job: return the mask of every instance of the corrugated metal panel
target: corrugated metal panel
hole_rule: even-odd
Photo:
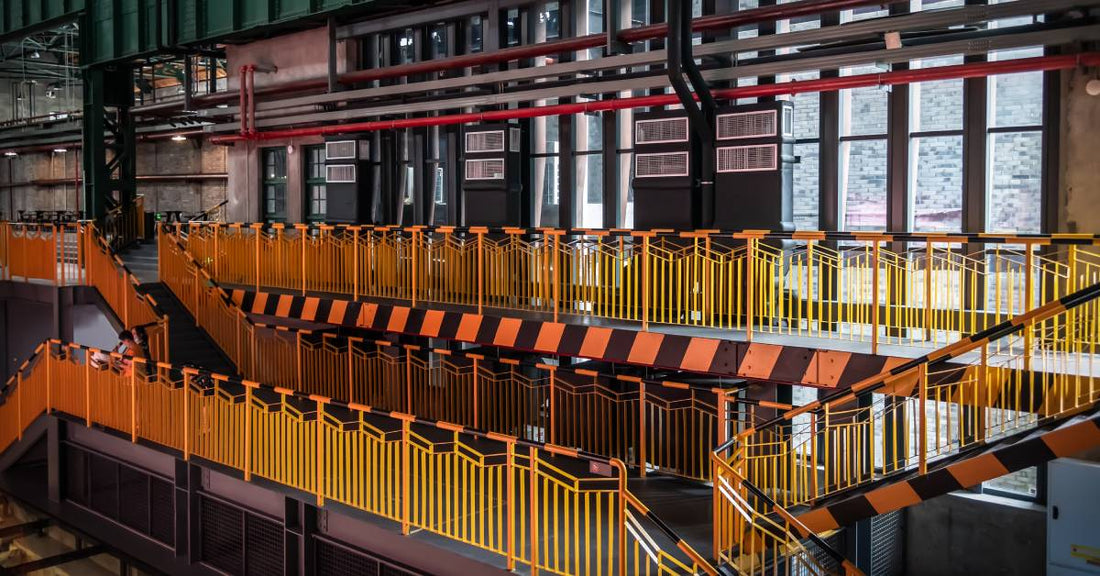
[[[96,0],[91,6],[84,29],[91,32],[88,45],[90,52],[81,59],[84,64],[100,64],[155,53],[158,47],[157,34],[161,33],[162,44],[168,45],[171,38],[177,44],[213,43],[232,35],[246,34],[253,30],[292,24],[301,19],[315,17],[336,10],[357,6],[365,7],[378,4],[377,0],[281,0],[277,2],[266,0],[178,0],[174,3],[175,11],[174,18],[168,18],[172,4],[167,0]],[[162,4],[162,21],[166,24],[171,20],[176,28],[170,31],[156,25],[157,1]],[[0,0],[21,13],[13,21],[22,22],[21,3],[17,0]],[[70,0],[83,6],[84,0]],[[61,3],[65,0],[48,0]]]
[[[24,30],[34,28],[55,20],[74,17],[85,8],[85,0],[52,0],[27,2],[23,0],[0,0],[0,35],[5,37],[22,35]]]

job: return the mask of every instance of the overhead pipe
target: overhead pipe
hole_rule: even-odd
[[[713,126],[716,104],[707,84],[695,66],[692,48],[691,19],[691,5],[683,0],[669,0],[667,55],[667,76],[681,104],[688,116],[690,126],[696,137],[689,140],[692,149],[691,164],[692,193],[695,197],[692,208],[694,227],[698,229],[710,227],[713,221],[714,185],[713,147],[711,143],[714,137]],[[688,86],[684,78],[685,74],[691,79],[692,87]]]
[[[947,66],[797,81],[716,90],[711,93],[718,100],[825,92],[865,87],[901,85],[940,80],[986,77],[991,75],[1066,69],[1081,66],[1100,67],[1100,51],[1076,54],[1047,56],[1001,61],[971,63]],[[599,112],[646,107],[672,105],[679,103],[678,95],[653,95],[586,102],[448,115],[364,122],[256,132],[247,136],[235,135],[210,137],[211,143],[226,144],[247,140],[266,140],[460,124]]]
[[[401,65],[348,72],[336,77],[339,84],[352,84],[483,65],[494,64],[601,47],[607,44],[607,34],[600,33],[501,49],[492,52],[476,53]],[[799,2],[769,6],[722,15],[704,16],[690,21],[694,32],[729,28],[763,22],[867,6],[888,5],[908,0],[803,0]],[[329,81],[327,77],[297,81],[270,86],[254,92],[259,96],[326,89]],[[629,43],[666,38],[668,32],[668,25],[658,24],[622,30],[618,36],[620,41]],[[232,93],[221,92],[192,98],[196,106],[208,106],[231,102]],[[178,109],[181,103],[173,102],[133,108],[133,114],[157,114]]]
[[[31,145],[18,147],[0,148],[0,154],[13,153],[26,153],[49,152],[59,148],[72,149],[80,149],[83,145],[83,141],[77,140],[78,141],[60,142],[51,144],[35,145]],[[168,139],[177,136],[193,136],[204,137],[207,133],[200,129],[193,129],[193,130],[158,132],[160,133],[147,133],[137,135],[137,141],[152,141]],[[105,141],[110,143],[114,139],[109,139]]]

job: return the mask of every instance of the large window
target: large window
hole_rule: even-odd
[[[917,83],[910,86],[910,145],[909,172],[910,228],[922,231],[962,232],[963,177],[963,79]],[[920,68],[960,64],[964,61],[960,55],[912,62],[911,68]]]
[[[324,145],[306,146],[304,153],[306,163],[305,176],[306,204],[307,211],[306,216],[309,222],[323,222],[327,215],[327,198],[325,162],[326,156]]]
[[[287,218],[286,206],[287,186],[287,153],[285,147],[265,148],[261,150],[262,174],[262,182],[263,218],[265,222],[285,222]]]
[[[887,147],[888,91],[873,87],[844,90],[840,92],[839,118],[840,124],[839,177],[840,229],[851,231],[872,230],[885,230],[887,226]],[[872,74],[883,70],[873,66],[841,70],[842,75]]]
[[[1040,71],[992,76],[988,80],[987,163],[988,167],[986,227],[988,231],[1026,233],[1038,233],[1041,226],[1043,77]],[[1034,48],[993,53],[991,60],[1004,60],[1042,55],[1042,48]]]

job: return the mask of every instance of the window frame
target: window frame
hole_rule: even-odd
[[[303,146],[303,168],[302,175],[305,221],[310,222],[324,222],[327,218],[327,188],[325,150],[325,144]],[[320,199],[325,209],[319,215],[314,209],[314,204],[318,201],[314,196],[314,190],[317,185],[321,187],[325,197]],[[321,168],[320,175],[312,178],[311,168],[319,163],[313,161],[312,155],[317,152],[321,152],[321,158],[319,164]]]
[[[261,220],[265,223],[285,223],[288,218],[287,202],[289,178],[288,156],[287,149],[283,146],[260,148],[260,196],[261,204],[260,208]],[[282,157],[283,176],[269,177],[267,171],[268,157],[273,154]],[[268,193],[269,186],[276,187],[276,191],[274,200],[276,210],[268,211],[269,198]],[[282,212],[279,211],[280,198],[277,190],[281,187],[281,196]]]

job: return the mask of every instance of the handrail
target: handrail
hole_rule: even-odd
[[[1100,388],[1092,365],[1100,323],[1100,286],[1097,282],[979,332],[800,407],[790,408],[759,424],[747,426],[711,452],[715,487],[714,545],[717,557],[734,563],[753,547],[754,538],[764,538],[778,548],[807,538],[836,559],[836,555],[785,507],[793,505],[815,505],[818,498],[914,471],[926,474],[930,457],[953,455],[992,439],[1041,426],[1100,403]],[[877,409],[873,403],[849,406],[877,392],[916,391],[917,399],[908,398],[899,407],[888,402]],[[769,529],[768,513],[786,521],[785,536]],[[992,343],[1011,339],[996,356],[997,364],[989,357]],[[1035,414],[1021,412],[1021,395],[1031,396],[1027,403]],[[1034,386],[1040,386],[1041,407],[1036,404]],[[929,402],[934,413],[934,424],[929,422]],[[963,373],[959,381],[944,377]],[[881,452],[875,453],[881,432]],[[948,421],[941,429],[941,415]],[[962,357],[964,362],[946,365]]]
[[[316,222],[288,225],[280,223],[258,222],[206,223],[181,223],[183,227],[205,225],[219,226],[227,228],[275,230],[279,229],[306,228],[313,230],[397,231],[411,233],[496,234],[587,236],[670,238],[688,238],[782,240],[804,240],[838,242],[871,241],[909,243],[965,242],[971,244],[1021,244],[1044,245],[1100,245],[1100,234],[1074,233],[981,233],[885,231],[861,231],[857,232],[800,230],[794,231],[704,229],[687,231],[679,231],[668,229],[581,228],[421,225],[409,226],[376,224],[345,224]]]
[[[1069,293],[1100,275],[1100,237],[1093,235],[1006,235],[735,231],[683,232],[616,230],[298,225],[192,223],[169,228],[222,284],[360,297],[464,306],[481,312],[486,307],[548,314],[556,323],[562,314],[640,323],[643,331],[656,324],[743,330],[746,341],[765,335],[807,336],[867,343],[873,355],[885,344],[936,348]]]
[[[65,224],[28,224],[0,222],[0,278],[11,280],[17,276],[24,281],[45,280],[59,286],[80,284],[95,287],[125,328],[143,327],[149,332],[151,352],[157,360],[168,360],[168,317],[160,308],[153,297],[138,291],[139,281],[114,252],[91,220]]]
[[[59,412],[129,434],[132,442],[149,441],[182,453],[182,458],[200,457],[240,470],[248,481],[255,474],[316,495],[319,507],[327,500],[337,500],[386,517],[387,513],[345,496],[344,462],[338,459],[347,441],[364,442],[345,423],[354,422],[381,432],[377,440],[384,443],[399,430],[401,458],[395,461],[401,476],[379,481],[401,501],[400,512],[391,511],[407,535],[413,525],[506,556],[510,571],[518,562],[561,574],[560,557],[539,558],[538,517],[544,507],[556,514],[560,490],[578,494],[615,495],[607,504],[618,506],[618,516],[608,514],[607,551],[618,558],[616,574],[625,576],[631,568],[626,546],[645,537],[644,547],[656,541],[637,533],[637,524],[628,525],[628,508],[640,511],[690,559],[690,567],[662,549],[659,557],[633,557],[634,574],[656,568],[661,574],[718,574],[715,568],[631,494],[626,485],[626,467],[621,461],[576,449],[470,428],[466,426],[295,391],[197,369],[134,358],[131,369],[93,368],[90,360],[102,350],[52,339],[43,342],[0,389],[0,453],[8,448],[39,415]],[[507,491],[497,480],[494,495],[504,497],[509,545],[479,540],[478,534],[451,534],[448,521],[422,523],[410,501],[417,497],[434,498],[410,482],[411,468],[421,464],[409,454],[419,442],[433,442],[410,428],[414,424],[441,432],[473,452],[472,439],[504,444],[507,450],[491,454],[507,457]],[[266,423],[268,409],[253,415],[255,403],[273,401],[291,411],[292,421],[277,420],[316,437],[316,449],[292,436],[284,448],[310,452],[302,464],[313,463],[317,470],[274,470],[267,467],[258,451],[276,449],[267,444],[278,441],[257,430]],[[583,463],[591,475],[583,477],[553,457],[562,457]],[[224,420],[215,416],[237,405],[244,395],[243,414]],[[225,455],[224,443],[243,441],[244,455]],[[530,526],[530,535],[517,529],[514,513]],[[469,490],[487,490],[485,481],[465,486]],[[484,462],[459,460],[463,466],[491,466]],[[606,530],[602,525],[589,525],[586,518],[583,533],[589,529]],[[596,574],[611,574],[610,563],[605,573],[599,559]],[[364,418],[368,415],[378,419],[371,425]],[[530,536],[521,546],[513,540]],[[440,463],[441,470],[449,470],[450,463]],[[449,505],[438,513],[451,513]],[[541,491],[546,502],[538,504]]]
[[[244,378],[267,382],[290,389],[427,416],[442,414],[459,423],[503,433],[515,426],[515,417],[524,420],[536,438],[541,432],[551,442],[565,442],[629,461],[645,476],[647,467],[688,478],[708,480],[708,454],[731,420],[753,422],[756,406],[790,408],[776,403],[746,399],[742,411],[714,410],[740,389],[735,382],[697,382],[602,371],[582,366],[562,366],[501,356],[496,358],[474,351],[435,349],[351,336],[341,337],[330,332],[257,323],[211,278],[205,268],[171,233],[159,235],[162,279],[193,314],[198,325],[207,331]],[[390,348],[397,350],[391,362],[378,362],[396,369],[386,375],[358,366],[364,356],[371,353],[388,358]],[[613,414],[623,422],[633,422],[618,430],[591,431],[598,414]],[[655,425],[669,422],[673,412],[688,415],[694,435],[680,436],[672,425]],[[508,403],[516,394],[546,408],[534,415]],[[451,374],[445,364],[465,359],[469,373],[465,376]],[[680,449],[679,459],[663,453],[651,445],[675,442]],[[664,397],[688,394],[693,402],[686,407]],[[439,364],[424,363],[423,352],[438,355]],[[438,377],[446,388],[420,385]],[[490,418],[495,412],[515,412],[514,417]],[[599,402],[601,413],[584,400]],[[562,380],[568,374],[584,384]],[[529,380],[523,374],[538,374]],[[494,377],[507,373],[503,381]],[[318,344],[308,341],[320,337]]]
[[[229,204],[228,198],[212,207],[198,213],[188,218],[188,222],[204,222],[209,221],[209,216]]]
[[[922,366],[954,359],[980,348],[991,341],[1024,331],[1035,323],[1049,319],[1100,297],[1100,282],[1073,293],[970,336],[936,351],[908,361],[895,367],[855,383],[848,389],[831,393],[822,398],[798,407],[793,408],[759,425],[748,428],[715,449],[715,453],[726,451],[742,437],[789,422],[796,416],[812,411],[820,411],[826,406],[842,406],[885,387],[905,374],[913,371]]]

